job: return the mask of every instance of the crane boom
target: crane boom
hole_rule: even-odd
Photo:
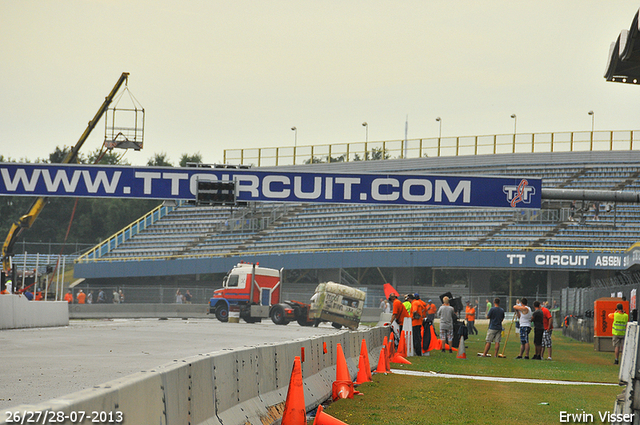
[[[46,204],[47,197],[39,197],[33,203],[26,214],[20,217],[17,221],[13,223],[5,240],[2,246],[2,269],[7,274],[11,266],[10,258],[13,256],[13,248],[16,241],[20,234],[26,229],[30,228]],[[123,72],[111,91],[93,118],[88,124],[78,141],[62,161],[62,163],[69,163],[76,162],[78,157],[78,152],[106,111],[123,84],[127,82],[129,74],[128,72]]]

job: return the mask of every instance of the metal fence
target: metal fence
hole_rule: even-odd
[[[177,302],[177,290],[182,296],[189,290],[192,304],[208,304],[214,290],[221,287],[220,283],[211,282],[209,286],[201,285],[197,286],[190,283],[183,285],[172,283],[153,285],[107,285],[100,287],[92,286],[82,283],[71,289],[75,300],[80,289],[87,294],[92,293],[93,303],[97,302],[100,289],[105,293],[106,303],[113,303],[113,291],[122,291],[125,303],[158,303],[171,304]],[[505,311],[510,312],[518,297],[494,293],[470,294],[467,287],[398,286],[397,289],[400,294],[419,293],[422,299],[426,301],[430,299],[438,306],[442,305],[439,296],[450,291],[454,297],[461,299],[463,310],[467,299],[477,306],[477,319],[484,319],[487,311],[486,306],[487,299],[492,304],[495,298],[500,298],[501,304]],[[294,300],[308,303],[315,290],[317,283],[287,283],[283,284],[282,300]],[[365,307],[379,308],[381,299],[385,297],[383,286],[379,285],[361,286],[349,285],[366,292]],[[530,298],[530,307],[536,299],[541,302],[548,301],[550,306],[559,303],[559,298],[547,298],[546,293]],[[462,313],[461,318],[465,317]]]
[[[605,297],[623,297],[629,301],[631,298],[631,291],[634,289],[640,289],[640,273],[623,273],[607,279],[599,279],[594,281],[593,286],[586,288],[566,288],[562,289],[561,300],[561,311],[562,317],[573,315],[579,317],[585,317],[587,313],[594,311],[594,303],[597,299]]]
[[[355,142],[298,146],[239,149],[224,149],[224,163],[251,164],[258,166],[276,166],[323,162],[342,162],[375,160],[397,158],[410,158],[473,155],[515,153],[633,150],[640,145],[640,131],[627,130],[623,131],[598,131],[508,134],[475,136],[428,138],[401,140]]]
[[[101,287],[89,286],[81,284],[71,289],[75,300],[80,289],[87,294],[92,293],[92,297],[93,303],[97,303],[99,293],[102,289],[105,295],[106,303],[113,303],[114,296],[113,295],[114,291],[122,291],[125,303],[162,303],[167,304],[176,303],[178,289],[183,296],[189,290],[192,304],[207,304],[213,293],[213,287],[184,286],[172,285],[144,286],[129,285],[113,286],[106,285]]]

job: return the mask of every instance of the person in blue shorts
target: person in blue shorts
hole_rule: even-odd
[[[524,354],[524,359],[529,359],[530,344],[529,343],[529,335],[531,331],[531,327],[532,311],[530,307],[528,307],[528,299],[523,297],[521,300],[521,305],[514,305],[512,308],[520,313],[520,335],[521,347],[519,356],[516,357],[516,359],[522,359]]]
[[[479,356],[487,357],[492,342],[495,343],[495,357],[498,357],[499,349],[501,340],[502,326],[502,322],[505,316],[504,310],[500,306],[500,299],[495,297],[494,306],[487,313],[487,319],[489,319],[489,327],[487,333],[484,352]]]

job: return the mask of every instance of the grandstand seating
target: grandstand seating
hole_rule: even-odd
[[[547,248],[581,250],[594,249],[608,251],[625,249],[640,239],[640,206],[601,204],[597,221],[589,203],[577,214],[574,222],[568,219],[569,202],[556,201],[545,205],[541,211],[506,210],[508,209],[323,204],[289,205],[285,211],[280,211],[282,204],[260,204],[258,214],[254,207],[232,210],[228,207],[200,207],[186,204],[180,206],[103,256],[121,258],[136,257],[207,256],[230,255],[242,252],[286,252],[373,249],[482,249]],[[623,153],[608,152],[600,157],[558,154],[559,160],[551,160],[550,153],[536,158],[534,154],[484,155],[482,161],[460,157],[455,162],[420,160],[378,161],[388,169],[404,171],[459,174],[515,175],[541,178],[545,188],[617,190],[640,190],[640,165]]]

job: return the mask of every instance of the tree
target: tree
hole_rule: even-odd
[[[0,154],[0,163],[4,162],[5,163],[9,163],[13,162],[13,163],[17,162],[24,163],[30,163],[31,161],[25,158],[21,158],[20,160],[17,160],[13,158],[9,157],[5,157],[5,156]]]
[[[50,153],[49,156],[49,160],[48,162],[53,164],[56,163],[62,163],[64,159],[68,154],[71,150],[72,148],[68,146],[64,146],[61,148],[57,145],[54,151],[55,152]]]
[[[88,154],[87,163],[92,164],[114,165],[118,164],[125,165],[129,165],[128,161],[122,159],[122,155],[118,155],[115,150],[107,150],[104,154],[103,151],[100,147]],[[102,152],[103,154],[99,162],[96,161]]]
[[[391,158],[391,156],[385,148],[372,148],[370,152],[364,152],[364,158],[360,157],[358,154],[354,154],[354,161],[358,161],[381,160],[385,160]]]
[[[381,148],[373,148],[371,151],[371,160],[385,160],[390,158],[391,157],[386,150],[387,149]]]
[[[344,154],[336,157],[332,157],[328,156],[327,158],[327,162],[333,163],[336,162],[345,162],[346,157]]]
[[[189,163],[193,163],[202,164],[202,156],[199,152],[192,155],[186,154],[188,153],[183,153],[180,159],[179,164],[180,167],[186,167],[188,162]]]
[[[323,163],[322,159],[318,157],[314,156],[313,157],[303,162],[306,164],[310,164]]]
[[[163,152],[159,153],[155,153],[153,157],[148,160],[147,165],[150,166],[173,166],[173,164],[169,161],[167,153]]]

